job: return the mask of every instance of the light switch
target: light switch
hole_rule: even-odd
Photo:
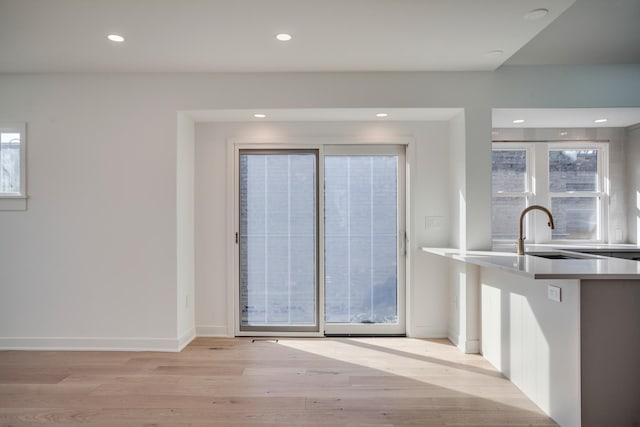
[[[442,228],[442,222],[443,218],[440,216],[427,216],[426,219],[426,228],[429,229],[438,229]]]
[[[547,291],[548,299],[557,302],[561,302],[561,288],[556,286],[548,285]]]

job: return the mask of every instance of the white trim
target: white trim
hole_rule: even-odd
[[[239,304],[239,298],[237,294],[237,273],[239,269],[237,251],[237,244],[235,241],[235,234],[239,229],[236,216],[238,209],[238,186],[236,177],[238,160],[238,154],[235,148],[235,144],[232,139],[228,139],[226,148],[227,152],[227,160],[226,164],[227,172],[227,198],[226,202],[227,228],[226,239],[227,237],[227,276],[228,284],[226,288],[227,298],[227,315],[226,336],[235,336],[238,330],[238,326],[236,320],[237,308]]]
[[[180,340],[168,338],[118,338],[110,337],[100,338],[78,337],[0,337],[0,350],[49,350],[72,351],[145,351],[180,352]]]
[[[233,333],[229,333],[229,328],[225,325],[197,325],[195,329],[197,337],[233,337],[234,335]]]
[[[477,354],[481,353],[480,348],[481,348],[480,344],[480,340],[465,340],[464,337],[454,334],[449,334],[448,339],[458,348],[464,353],[469,354]]]
[[[440,339],[445,338],[449,339],[449,334],[446,328],[445,329],[432,326],[415,326],[406,332],[408,337],[416,338],[431,339]]]
[[[178,339],[178,352],[182,351],[185,347],[191,343],[196,337],[196,331],[195,327],[190,329],[186,332],[180,337]]]
[[[447,335],[447,339],[455,346],[459,348],[460,336],[460,335],[451,331],[449,331],[449,333]]]

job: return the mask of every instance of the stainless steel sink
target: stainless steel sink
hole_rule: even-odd
[[[594,256],[573,254],[569,254],[556,252],[526,252],[527,255],[550,259],[566,260],[571,259],[591,259],[598,258],[600,257]]]

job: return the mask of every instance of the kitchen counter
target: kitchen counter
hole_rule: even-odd
[[[420,248],[431,262],[438,263],[446,260],[451,299],[450,306],[452,323],[450,337],[464,352],[468,342],[478,341],[480,351],[487,360],[508,378],[546,413],[562,426],[583,427],[610,425],[636,425],[640,420],[640,408],[637,404],[640,391],[640,328],[640,262],[615,257],[636,257],[640,252],[637,245],[526,245],[527,255],[516,255],[512,246],[502,251],[468,251],[444,248]],[[578,259],[548,259],[534,254],[556,257],[566,257]]]
[[[609,252],[617,251],[640,252],[639,248],[634,245],[611,245],[583,246],[572,248],[568,250],[545,245],[531,245],[527,247],[527,255],[520,255],[510,252],[486,251],[467,251],[458,249],[421,247],[421,251],[485,267],[494,268],[534,279],[617,279],[640,280],[640,262],[578,252],[578,250],[604,251]],[[531,255],[536,253],[545,254],[554,253],[581,257],[578,259],[549,259]]]

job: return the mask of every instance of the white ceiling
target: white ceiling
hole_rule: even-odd
[[[640,108],[573,108],[569,109],[493,109],[492,118],[492,124],[494,128],[568,128],[603,127],[626,127],[640,123]],[[607,118],[605,123],[594,123],[595,119]],[[513,120],[522,119],[526,122],[514,125]]]
[[[362,71],[409,71],[494,70],[531,40],[569,7],[576,0],[202,0],[0,0],[0,72],[96,72],[100,71],[203,72]],[[536,22],[524,19],[525,13],[536,8],[548,8],[550,13]],[[295,37],[288,43],[276,42],[274,34],[287,31]],[[126,43],[116,44],[105,39],[109,33],[118,33],[126,38]],[[487,55],[492,50],[503,50],[503,55]]]
[[[259,109],[251,110],[241,109],[186,111],[181,112],[196,122],[242,122],[251,121],[255,122],[266,121],[378,121],[448,121],[458,114],[465,110],[459,108],[336,108],[298,108],[294,109]],[[254,112],[264,114],[266,118],[258,119],[253,117]],[[379,118],[375,116],[379,113],[386,113],[387,117]]]
[[[622,64],[640,64],[640,0],[576,0],[569,10],[554,21],[530,42],[505,62],[509,65],[557,64],[601,64],[605,63]]]
[[[284,72],[307,71],[421,71],[494,70],[502,65],[624,63],[640,63],[640,0],[267,0],[0,0],[0,72]],[[640,108],[621,109],[494,109],[494,127],[626,127],[640,122]],[[368,120],[375,110],[359,109],[307,110],[270,110],[268,120]],[[456,109],[386,109],[391,114],[385,120],[448,120]],[[245,120],[250,111],[239,110],[219,118],[220,112],[194,112],[194,116],[206,120]],[[538,22],[523,19],[527,11],[545,7],[551,12]],[[126,36],[126,43],[116,45],[105,38],[110,32]],[[274,35],[279,32],[290,32],[295,39],[287,43],[276,42]],[[594,117],[608,117],[608,123],[593,124]],[[513,118],[525,118],[525,124],[512,124]],[[492,50],[503,50],[503,55],[487,55]]]

